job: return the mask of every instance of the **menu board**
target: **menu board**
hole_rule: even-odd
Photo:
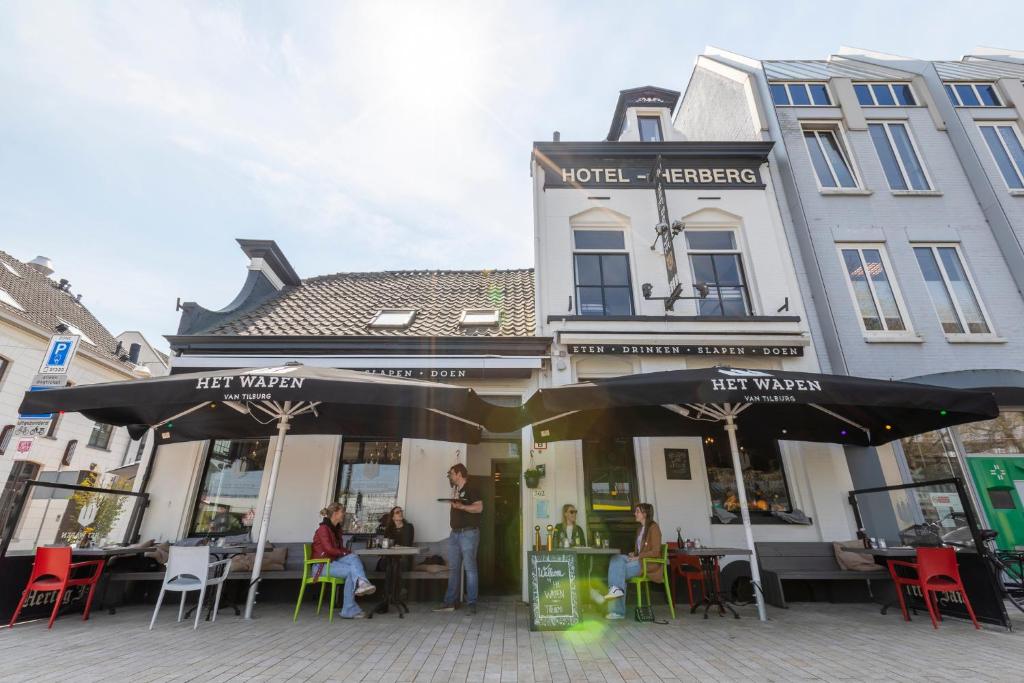
[[[528,581],[530,597],[531,630],[564,630],[578,623],[580,619],[580,609],[576,578],[576,554],[571,552],[554,551],[550,552],[528,552]]]

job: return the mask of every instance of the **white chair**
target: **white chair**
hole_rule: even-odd
[[[194,630],[198,627],[207,586],[217,586],[211,621],[215,621],[224,583],[229,576],[231,558],[210,563],[210,546],[189,547],[179,546],[170,546],[165,575],[149,628],[153,628],[166,591],[174,591],[182,593],[177,621],[181,623],[184,613],[185,601],[187,592],[199,591],[199,600],[196,611]],[[221,575],[211,577],[212,570],[221,565],[226,565]]]

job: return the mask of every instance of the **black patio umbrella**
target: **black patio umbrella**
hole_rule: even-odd
[[[295,363],[277,367],[233,369],[27,392],[19,409],[22,414],[79,412],[96,422],[126,427],[133,438],[139,438],[151,427],[155,429],[158,444],[207,439],[278,436],[263,513],[245,618],[250,618],[268,532],[276,482],[286,434],[355,434],[387,438],[425,438],[478,444],[482,427],[510,410],[487,403],[470,388],[335,369],[308,367]]]
[[[736,434],[737,428],[782,440],[807,441],[869,446],[958,424],[994,418],[1000,413],[992,393],[836,375],[718,367],[705,369],[645,373],[590,381],[537,391],[522,408],[520,424],[533,424],[534,439],[539,442],[591,438],[647,436],[702,436],[708,433],[710,423],[721,424],[728,433],[741,515],[751,556],[751,571],[754,584],[761,585],[746,498]],[[756,589],[760,619],[765,619],[763,595]]]

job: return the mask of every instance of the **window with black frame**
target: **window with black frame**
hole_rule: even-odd
[[[707,298],[697,300],[699,315],[740,317],[751,315],[751,306],[741,253],[737,241],[736,231],[728,229],[718,230],[690,230],[685,231],[687,248],[695,284],[708,286]]]
[[[217,535],[245,533],[251,529],[256,516],[256,509],[267,459],[269,441],[265,439],[240,439],[236,440],[214,440],[210,445],[190,527],[190,535]]]
[[[377,528],[381,518],[397,504],[402,452],[402,441],[393,441],[366,439],[345,439],[342,448],[335,499],[346,508],[345,532],[374,532]]]
[[[633,309],[629,258],[626,249],[624,232],[620,230],[577,229],[573,231],[574,249],[574,268],[577,304],[577,311],[580,315],[604,316],[633,315]]]
[[[792,504],[778,443],[774,440],[755,436],[738,434],[741,466],[743,474],[748,510],[752,513],[791,512]],[[740,509],[731,450],[726,434],[722,433],[704,436],[703,445],[712,507],[739,514]]]

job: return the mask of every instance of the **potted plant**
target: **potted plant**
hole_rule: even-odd
[[[530,456],[530,466],[524,473],[524,480],[527,488],[534,489],[538,487],[541,479],[545,474],[545,469],[543,465],[538,466],[534,464],[533,452],[531,449]]]

